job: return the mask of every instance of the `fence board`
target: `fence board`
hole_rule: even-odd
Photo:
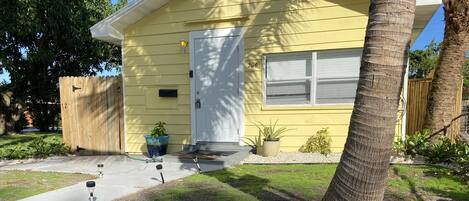
[[[408,83],[407,107],[407,111],[406,134],[412,134],[416,132],[424,129],[424,123],[427,112],[428,97],[430,93],[432,79],[410,79]],[[453,109],[453,118],[461,114],[462,94],[463,88],[462,81],[458,89],[459,89],[457,93],[456,102]],[[447,136],[453,139],[457,138],[459,135],[461,125],[459,120],[456,120],[448,130]]]
[[[63,134],[65,143],[71,146],[73,152],[79,149],[84,149],[96,154],[111,154],[124,153],[123,116],[122,91],[122,80],[119,75],[118,77],[61,77],[59,80]]]

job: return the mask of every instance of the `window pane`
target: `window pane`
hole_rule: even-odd
[[[312,57],[310,52],[305,53],[295,53],[279,54],[271,55],[267,56],[267,80],[273,81],[274,80],[288,80],[303,79],[311,76],[311,68],[312,70],[311,61]]]
[[[352,80],[318,80],[317,84],[316,101],[317,104],[325,104],[346,103],[354,103],[355,96],[358,82],[358,79],[354,79]]]
[[[267,91],[266,103],[269,104],[285,105],[286,104],[310,104],[310,94],[311,88],[309,80],[302,80],[300,81],[290,81],[268,82],[266,87]]]
[[[350,50],[333,51],[317,52],[317,76],[319,79],[324,78],[330,78],[359,77],[359,72],[362,50],[360,49],[354,49]]]

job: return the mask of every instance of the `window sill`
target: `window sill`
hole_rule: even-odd
[[[330,104],[328,105],[263,105],[261,109],[263,111],[274,111],[293,110],[352,110],[353,108],[353,104]]]

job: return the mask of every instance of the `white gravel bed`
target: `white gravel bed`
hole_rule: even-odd
[[[280,152],[277,156],[269,157],[265,157],[258,155],[254,154],[250,154],[247,158],[242,161],[242,164],[305,164],[312,163],[310,164],[319,163],[337,163],[340,161],[341,153],[332,153],[326,156],[318,153],[311,153],[289,152]],[[425,164],[423,160],[407,160],[401,157],[394,157],[394,155],[391,159],[391,164]]]
[[[338,163],[340,159],[341,153],[332,153],[326,156],[318,153],[311,153],[289,152],[280,152],[277,156],[269,157],[265,157],[258,155],[254,154],[250,154],[247,158],[242,161],[243,164],[282,164],[287,163],[285,164],[306,163]]]

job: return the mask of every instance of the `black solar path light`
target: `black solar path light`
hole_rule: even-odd
[[[156,167],[157,172],[159,172],[161,179],[162,183],[164,184],[165,183],[163,174],[162,170],[163,168],[162,164],[157,164]]]
[[[95,181],[87,181],[86,184],[86,186],[89,192],[89,201],[94,201],[94,193],[93,195],[95,188],[96,184]]]
[[[104,164],[99,164],[97,165],[98,171],[98,177],[103,177],[103,170]]]

